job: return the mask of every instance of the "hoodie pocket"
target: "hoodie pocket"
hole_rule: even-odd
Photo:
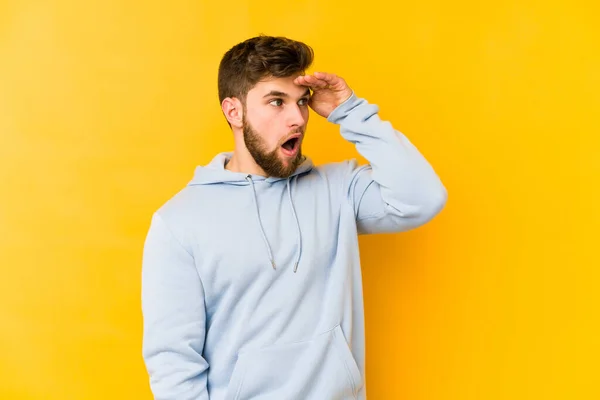
[[[360,371],[339,324],[334,329],[319,335],[308,341],[274,345],[259,349],[241,352],[232,374],[225,400],[245,400],[260,396],[261,399],[312,400],[332,399],[339,400],[354,400],[363,383]]]

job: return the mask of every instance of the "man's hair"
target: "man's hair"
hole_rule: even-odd
[[[314,54],[312,48],[304,43],[287,38],[260,35],[246,40],[236,45],[225,53],[220,63],[218,75],[218,88],[220,104],[226,97],[235,97],[245,104],[247,94],[254,85],[264,78],[272,77],[276,78],[287,77],[297,73],[302,73],[308,69],[313,62]]]

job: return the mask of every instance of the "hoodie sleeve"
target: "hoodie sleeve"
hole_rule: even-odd
[[[143,356],[150,379],[150,385],[155,400],[208,400],[207,379],[208,363],[202,356],[205,336],[205,322],[204,291],[191,254],[183,248],[158,214],[154,214],[144,246],[142,273],[143,352]]]
[[[432,167],[411,142],[388,122],[380,119],[378,106],[358,97],[353,93],[351,97],[335,109],[328,117],[328,121],[338,124],[343,137],[355,145],[357,150],[370,164],[359,167],[356,161],[350,162],[344,188],[350,202],[354,208],[359,233],[387,233],[404,231],[418,227],[426,223],[438,214],[446,204],[447,191]]]

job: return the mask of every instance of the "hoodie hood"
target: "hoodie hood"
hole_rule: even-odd
[[[296,257],[293,270],[296,273],[302,254],[302,235],[299,222],[293,200],[292,193],[292,185],[296,182],[296,178],[300,175],[309,171],[314,167],[311,158],[305,157],[303,162],[297,168],[292,175],[286,178],[271,177],[228,171],[225,167],[226,162],[230,159],[233,154],[232,152],[224,152],[215,156],[210,163],[205,166],[200,166],[196,167],[193,178],[188,184],[188,186],[219,184],[227,184],[243,186],[250,186],[251,192],[248,193],[253,197],[253,202],[255,206],[256,221],[264,242],[269,262],[273,269],[277,269],[271,246],[266,236],[260,214],[254,182],[265,181],[271,183],[279,181],[286,180],[286,187],[289,201],[294,218],[296,222],[297,232],[297,240]]]
[[[230,171],[225,169],[225,164],[232,156],[233,152],[223,152],[215,156],[207,166],[197,166],[195,170],[193,178],[187,186],[225,183],[223,184],[244,185],[249,185],[247,178],[250,177],[255,182],[263,180],[267,182],[274,182],[287,179],[288,181],[294,177],[309,171],[314,167],[311,159],[306,157],[293,174],[288,178],[266,177],[263,176]]]

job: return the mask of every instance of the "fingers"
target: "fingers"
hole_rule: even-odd
[[[337,83],[340,79],[340,78],[336,76],[338,75],[321,72],[314,72],[314,76],[321,80],[326,81],[328,84],[333,85]]]
[[[308,86],[314,89],[326,89],[334,87],[335,85],[339,83],[341,79],[334,74],[331,74],[319,72],[316,72],[311,75],[298,76],[295,80],[296,84],[304,86]]]
[[[307,75],[296,78],[296,82],[297,84],[305,86],[308,86],[315,89],[321,89],[327,87],[328,83],[325,81],[319,79],[311,75]]]

